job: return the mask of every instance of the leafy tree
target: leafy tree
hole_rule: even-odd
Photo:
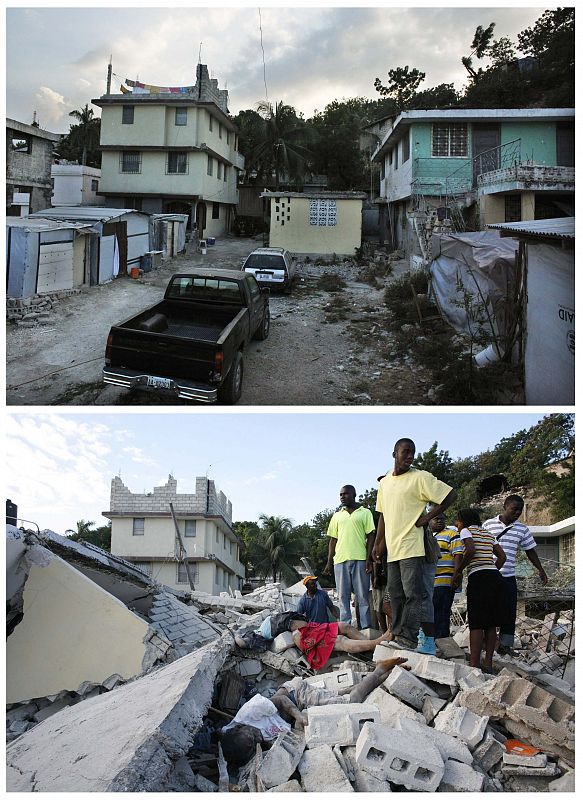
[[[409,69],[409,65],[388,70],[388,83],[385,87],[377,76],[374,82],[374,87],[381,95],[390,97],[395,101],[398,111],[402,111],[406,108],[408,103],[413,97],[419,86],[426,76],[424,73],[415,68]]]
[[[257,155],[260,151],[260,146],[264,140],[265,128],[265,120],[256,110],[248,109],[239,112],[235,117],[234,121],[238,128],[238,150],[245,159],[245,170],[248,180],[251,172],[258,172],[257,179],[262,166],[257,161]]]
[[[537,58],[541,61],[541,65],[552,66],[563,64],[568,61],[574,65],[575,43],[574,35],[575,29],[575,7],[568,7],[551,10],[546,10],[536,21],[532,28],[527,28],[518,34],[518,42],[521,51]]]
[[[60,156],[69,160],[75,160],[84,165],[99,167],[101,163],[101,155],[99,149],[101,120],[95,117],[92,109],[86,104],[83,109],[70,111],[69,116],[77,120],[77,124],[72,124],[68,133],[59,143],[58,150]]]
[[[254,573],[259,576],[266,577],[271,577],[274,582],[281,576],[288,584],[296,582],[299,577],[294,567],[300,562],[301,556],[305,555],[307,542],[294,528],[289,518],[270,516],[263,514],[259,517],[261,524],[258,537],[252,540],[250,546],[250,556],[252,560]]]
[[[95,528],[95,522],[82,519],[76,523],[76,532],[69,537],[72,541],[89,543],[109,552],[111,549],[111,523]]]
[[[415,458],[414,462],[414,466],[418,468],[429,472],[439,479],[447,483],[451,482],[452,469],[451,469],[453,461],[448,451],[437,450],[438,444],[436,440],[431,447],[424,453],[418,453]]]
[[[453,84],[442,83],[435,87],[418,92],[413,95],[408,105],[408,109],[438,109],[454,107],[458,104],[459,98]]]
[[[305,121],[298,116],[294,108],[280,101],[274,106],[268,102],[259,103],[257,109],[263,120],[263,136],[251,153],[251,159],[260,175],[269,177],[275,175],[275,191],[279,190],[281,180],[283,176],[299,185],[303,183],[307,163],[311,152],[305,147],[306,127]]]
[[[471,46],[471,52],[469,56],[462,57],[462,63],[470,75],[473,80],[478,77],[480,70],[477,72],[473,69],[472,60],[473,55],[480,60],[489,50],[494,30],[495,24],[493,21],[485,30],[481,25],[477,26]]]
[[[240,521],[233,524],[234,533],[243,541],[243,546],[241,549],[240,558],[245,567],[246,573],[252,573],[252,563],[250,560],[250,551],[252,542],[258,538],[259,534],[259,526],[256,522],[250,521]]]
[[[499,67],[512,63],[516,58],[516,53],[511,40],[506,37],[502,37],[499,39],[494,41],[490,47],[489,52],[493,67]]]

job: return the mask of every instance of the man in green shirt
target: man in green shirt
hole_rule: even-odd
[[[327,533],[330,540],[328,558],[324,574],[330,574],[333,568],[340,604],[340,618],[342,622],[350,623],[352,619],[351,606],[351,594],[354,593],[357,599],[360,628],[369,628],[371,624],[369,605],[370,574],[372,563],[371,555],[375,536],[374,520],[370,510],[356,503],[356,491],[353,485],[344,485],[340,491],[340,500],[342,508],[332,516]]]

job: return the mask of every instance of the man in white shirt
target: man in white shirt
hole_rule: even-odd
[[[524,501],[519,495],[510,495],[504,500],[503,509],[501,514],[484,522],[482,527],[493,532],[508,558],[500,571],[503,578],[507,594],[507,599],[511,612],[512,624],[500,626],[498,653],[512,655],[513,651],[517,602],[516,561],[518,549],[522,548],[525,552],[528,559],[538,571],[541,582],[544,587],[548,583],[548,577],[540,562],[536,549],[536,543],[529,529],[525,524],[518,521],[524,509]]]

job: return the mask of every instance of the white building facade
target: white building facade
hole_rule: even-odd
[[[101,170],[84,165],[74,164],[61,164],[52,164],[51,171],[51,177],[53,186],[51,202],[52,207],[71,206],[105,206],[105,198],[99,194],[101,177]]]
[[[213,594],[241,588],[245,575],[244,567],[240,560],[241,541],[234,532],[232,526],[232,506],[224,494],[216,491],[214,481],[201,477],[196,477],[194,494],[178,494],[176,480],[170,475],[166,484],[155,488],[149,494],[133,494],[117,476],[112,480],[110,510],[104,513],[112,522],[111,553],[134,563],[156,580],[174,589],[188,591],[190,587],[188,572],[190,572],[196,590]],[[176,516],[180,538],[178,537],[171,511],[170,502]],[[186,553],[186,558],[181,558],[182,546]]]

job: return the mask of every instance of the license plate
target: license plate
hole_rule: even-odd
[[[173,384],[172,380],[166,378],[162,378],[153,376],[148,376],[147,381],[147,386],[154,388],[167,389],[171,389]]]
[[[256,275],[257,278],[265,279],[270,280],[274,279],[274,273],[272,272],[257,272]]]

